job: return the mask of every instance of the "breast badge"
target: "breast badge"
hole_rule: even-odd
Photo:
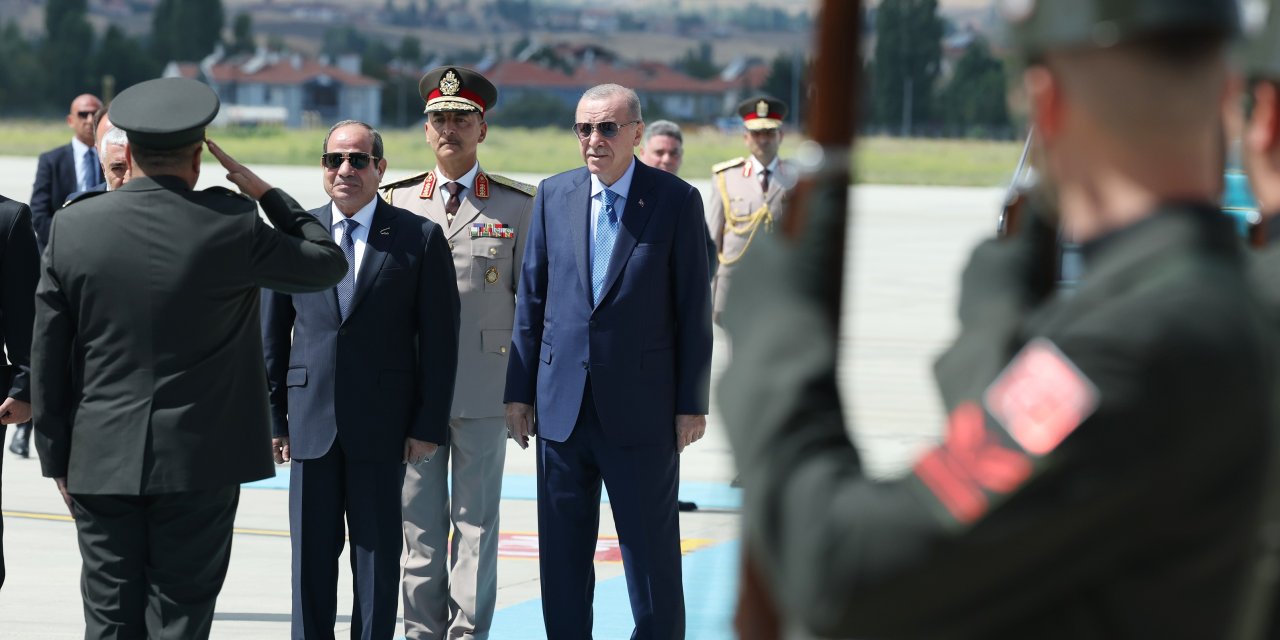
[[[486,283],[491,284],[496,284],[499,279],[499,273],[496,267],[491,266],[486,270],[485,275],[485,279]]]

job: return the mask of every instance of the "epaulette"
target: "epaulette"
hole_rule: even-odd
[[[240,198],[241,199],[252,201],[252,198],[244,194],[219,185],[220,186],[212,186],[204,189],[205,192]]]
[[[719,173],[734,167],[740,166],[746,161],[746,157],[740,157],[729,160],[713,165],[712,169],[713,173]]]
[[[392,183],[380,186],[379,189],[383,191],[390,191],[394,189],[413,185],[420,184],[430,171],[428,171]]]
[[[95,190],[91,190],[74,194],[65,201],[63,205],[64,208],[74,203],[81,202],[87,199],[108,192],[104,190],[100,191]]]
[[[523,193],[531,197],[536,196],[537,189],[536,186],[517,181],[497,174],[487,174],[490,180],[493,182]]]

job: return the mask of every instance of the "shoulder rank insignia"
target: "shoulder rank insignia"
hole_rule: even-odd
[[[477,173],[474,183],[474,193],[478,198],[485,199],[489,198],[489,177],[482,171]]]
[[[421,190],[419,195],[420,199],[429,199],[433,197],[436,184],[436,173],[433,171],[429,171],[423,180]]]
[[[515,229],[509,225],[502,223],[478,223],[471,224],[470,238],[485,238],[483,237],[506,239],[511,239],[515,238]]]
[[[396,189],[418,184],[426,178],[429,174],[434,176],[434,171],[415,175],[392,183],[383,185],[379,187],[380,190],[388,193]]]
[[[747,161],[745,157],[740,157],[729,160],[713,165],[712,169],[713,173],[719,173],[740,165]]]
[[[75,203],[80,202],[108,192],[104,190],[102,191],[86,191],[75,194],[67,199],[62,206],[65,207]],[[239,196],[241,194],[224,189],[229,195]],[[211,187],[209,190],[220,188],[221,187]]]
[[[488,178],[492,182],[523,193],[531,197],[536,196],[537,189],[536,186],[518,181],[496,174],[488,174]]]

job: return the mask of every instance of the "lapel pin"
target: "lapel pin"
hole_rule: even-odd
[[[380,235],[389,235],[390,227],[387,227],[380,230]]]
[[[643,199],[639,199],[637,203],[639,207],[643,208],[645,205]]]

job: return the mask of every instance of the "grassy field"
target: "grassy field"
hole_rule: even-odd
[[[963,186],[1000,186],[1006,183],[1015,166],[1020,150],[1020,143],[958,140],[870,138],[861,140],[855,154],[858,182],[872,184]],[[494,127],[481,147],[482,162],[496,172],[549,174],[581,165],[577,142],[569,129],[501,129]],[[211,129],[208,135],[246,164],[318,165],[324,130],[237,129]],[[67,142],[71,132],[61,123],[21,121],[0,121],[0,155],[33,156]],[[746,153],[740,136],[708,130],[687,133],[685,143],[686,156],[682,173],[687,179],[708,177],[712,164]],[[383,129],[383,133],[391,176],[428,168],[433,163],[420,129]],[[800,137],[791,135],[784,140],[782,156],[790,155]]]

